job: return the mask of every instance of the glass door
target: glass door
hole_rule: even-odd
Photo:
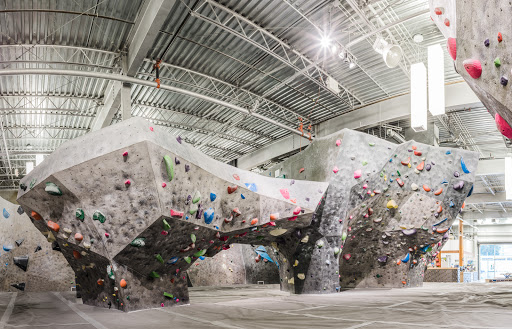
[[[512,244],[481,244],[480,249],[479,258],[480,280],[487,279],[491,279],[508,277],[512,277]]]

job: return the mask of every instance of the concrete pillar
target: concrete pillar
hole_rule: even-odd
[[[439,147],[439,128],[434,124],[429,124],[427,130],[423,132],[415,132],[412,128],[408,128],[404,129],[405,137],[406,140],[414,140],[418,142]]]
[[[130,118],[131,118],[131,84],[123,84],[121,91],[121,101],[120,108],[122,120],[126,120]]]

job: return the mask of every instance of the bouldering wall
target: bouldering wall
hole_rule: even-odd
[[[335,278],[340,288],[365,287],[397,287],[418,286],[422,284],[425,267],[442,247],[448,236],[448,232],[472,187],[479,158],[476,153],[458,149],[452,150],[430,146],[412,141],[397,145],[366,134],[348,130],[342,131],[316,140],[304,151],[271,168],[267,175],[274,176],[278,173],[292,179],[329,182],[329,188],[322,202],[317,222],[308,227],[296,231],[295,242],[301,245],[312,241],[314,245],[293,255],[288,254],[287,250],[279,249],[282,258],[281,277],[295,275],[289,282],[297,290],[298,284],[313,286],[318,290],[333,291],[332,281],[315,281],[318,271],[322,271],[331,278]],[[309,269],[299,268],[304,258],[311,260]]]
[[[512,33],[508,22],[512,14],[512,2],[503,0],[484,1],[478,0],[429,0],[431,17],[446,38],[448,51],[453,59],[457,71],[469,85],[495,119],[498,129],[505,137],[512,139],[512,85],[509,81],[512,77]]]
[[[276,264],[260,256],[255,252],[256,246],[238,244],[234,244],[227,250],[212,257],[201,258],[192,265],[187,272],[193,286],[222,286],[242,284],[256,284],[261,281],[265,284],[279,284],[279,272]],[[266,248],[267,253],[272,260],[276,259],[271,247]]]
[[[26,291],[31,292],[54,291],[70,291],[71,287],[75,286],[75,277],[65,258],[58,250],[54,250],[52,244],[35,228],[30,219],[23,211],[21,207],[0,198],[0,240],[2,247],[0,251],[0,291]]]
[[[154,128],[142,118],[133,118],[65,143],[29,174],[22,179],[17,201],[35,218],[34,225],[42,232],[49,231],[54,235],[80,283],[83,302],[90,305],[113,307],[126,311],[155,307],[165,307],[188,303],[187,281],[185,271],[201,256],[212,257],[236,243],[268,246],[277,244],[279,239],[311,224],[328,184],[321,182],[278,180],[238,169],[211,159],[161,128]]]

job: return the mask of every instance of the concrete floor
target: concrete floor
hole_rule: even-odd
[[[479,283],[464,284],[430,283],[421,288],[385,290],[354,290],[332,295],[292,295],[279,291],[278,286],[248,286],[191,288],[190,298],[193,303],[189,306],[146,310],[129,313],[88,306],[77,302],[72,293],[0,293],[0,328],[30,328],[117,329],[142,328],[146,329],[175,328],[373,328],[512,328],[512,283],[483,284]]]

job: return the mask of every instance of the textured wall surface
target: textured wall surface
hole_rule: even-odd
[[[489,111],[495,117],[499,129],[507,138],[512,138],[512,95],[511,91],[512,85],[512,57],[512,32],[508,21],[512,15],[512,5],[511,1],[501,0],[484,1],[478,0],[430,0],[431,16],[446,38],[450,38],[448,44],[448,49],[452,49],[452,57],[455,57],[455,64],[457,72],[462,76]],[[448,19],[450,26],[445,26]],[[472,77],[471,73],[478,75]]]
[[[282,277],[294,273],[293,283],[297,292],[299,282],[308,287],[305,291],[332,292],[338,285],[343,288],[360,287],[395,287],[418,286],[422,284],[425,266],[438,252],[447,238],[447,234],[474,182],[478,159],[477,153],[457,149],[449,150],[410,141],[399,145],[393,144],[366,134],[348,130],[343,130],[338,133],[317,139],[304,151],[271,168],[268,174],[275,177],[277,171],[287,178],[329,182],[329,187],[317,216],[318,221],[307,228],[298,230],[300,237],[307,237],[312,246],[290,257],[286,250],[278,250],[288,258],[288,267],[282,266]],[[296,280],[297,274],[307,272],[305,280]],[[305,269],[299,266],[304,260],[309,261],[309,268]],[[322,281],[315,280],[319,272],[325,273]],[[296,259],[300,262],[297,267],[290,266]]]
[[[289,180],[278,180],[238,169],[211,159],[168,133],[152,127],[144,119],[134,118],[64,144],[23,179],[18,195],[18,201],[28,213],[35,213],[34,225],[43,232],[50,230],[60,244],[63,253],[73,269],[81,286],[84,303],[107,307],[109,304],[126,311],[159,306],[170,306],[188,303],[187,282],[185,272],[195,260],[202,256],[212,256],[236,243],[263,245],[275,244],[280,235],[290,234],[293,230],[310,225],[316,209],[327,188],[328,183],[303,181],[291,184]]]
[[[6,200],[0,198],[0,246],[0,291],[26,291],[30,292],[53,291],[69,291],[75,284],[74,274],[63,255],[59,251],[53,250],[52,245],[33,225],[30,218],[24,213],[19,214],[22,210],[19,205],[13,204]],[[16,265],[17,261],[21,266]]]

